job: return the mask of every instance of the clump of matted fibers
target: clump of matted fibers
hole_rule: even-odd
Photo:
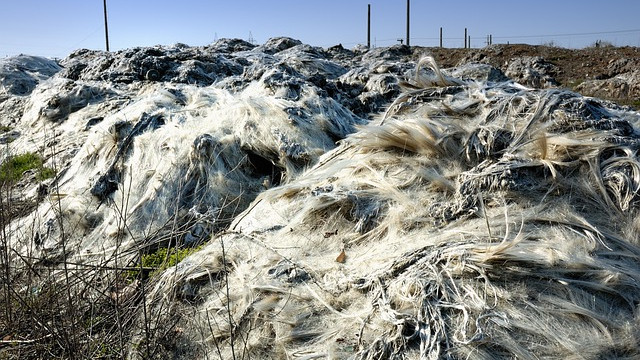
[[[137,345],[173,340],[163,349],[177,358],[386,359],[592,359],[640,357],[639,342],[640,259],[638,210],[640,181],[638,114],[564,90],[531,90],[514,83],[482,83],[452,79],[436,70],[437,78],[414,78],[378,123],[364,126],[297,179],[262,193],[225,233],[215,236],[203,249],[162,274],[148,300],[150,317],[158,323],[137,334]]]

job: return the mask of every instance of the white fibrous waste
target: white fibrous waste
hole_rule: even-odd
[[[61,237],[76,251],[66,256],[81,257],[76,261],[100,261],[117,247],[122,251],[172,242],[176,243],[199,241],[222,229],[263,190],[287,181],[315,163],[318,157],[336,146],[336,142],[355,130],[356,125],[365,123],[365,119],[346,108],[308,80],[302,70],[334,80],[346,72],[342,66],[327,59],[320,50],[282,40],[284,50],[266,43],[260,52],[249,44],[236,41],[222,41],[204,49],[181,46],[131,49],[115,53],[81,50],[62,60],[57,74],[47,79],[38,76],[39,83],[23,101],[23,116],[12,127],[21,134],[11,142],[9,156],[37,149],[59,175],[48,183],[48,195],[31,216],[17,220],[12,226],[22,237],[18,243],[30,246],[24,239],[37,238],[40,245],[37,250],[54,257],[59,257]],[[180,232],[175,231],[175,218],[180,218]],[[44,66],[32,60],[31,67],[38,69]],[[300,61],[309,56],[308,67]]]
[[[633,358],[639,356],[640,254],[638,212],[640,204],[640,113],[608,102],[560,89],[532,89],[511,80],[490,65],[472,64],[441,70],[431,56],[418,57],[406,46],[373,49],[315,48],[288,38],[276,38],[258,46],[239,40],[222,40],[205,47],[174,46],[130,49],[112,53],[82,49],[55,65],[35,57],[24,90],[9,90],[0,109],[20,109],[22,114],[10,124],[18,134],[8,145],[10,153],[39,152],[58,175],[41,183],[18,183],[22,190],[15,198],[37,202],[31,211],[7,224],[15,252],[57,263],[96,265],[136,264],[140,255],[162,247],[195,248],[184,260],[145,281],[145,308],[136,314],[139,323],[153,319],[154,336],[141,325],[131,332],[129,358],[145,358],[142,344],[155,343],[156,356],[168,358],[345,359]]]

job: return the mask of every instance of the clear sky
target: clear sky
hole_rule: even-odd
[[[367,4],[371,4],[372,35],[371,40],[373,46],[388,46],[405,37],[406,15],[406,0],[400,0],[171,0],[107,0],[110,48],[114,50],[137,46],[167,45],[179,42],[191,45],[204,45],[221,38],[238,38],[263,43],[270,37],[288,36],[312,45],[326,47],[340,43],[349,48],[366,42]],[[617,45],[640,46],[640,0],[502,0],[460,0],[456,1],[411,0],[411,45],[438,46],[439,27],[443,27],[444,47],[463,47],[465,26],[471,38],[472,47],[484,47],[487,34],[493,34],[493,43],[555,44],[563,47],[582,48],[602,39]],[[105,49],[103,7],[103,0],[0,0],[0,57],[22,53],[62,58],[77,48]]]

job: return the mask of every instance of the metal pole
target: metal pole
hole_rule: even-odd
[[[443,30],[441,26],[440,28],[440,48],[444,47],[443,46]]]
[[[410,0],[407,0],[407,10],[406,29],[406,43],[409,47],[410,45]]]
[[[109,52],[109,45],[108,30],[107,13],[107,9],[106,0],[103,0],[104,14],[105,32],[106,51]]]
[[[468,39],[468,48],[471,48],[471,37],[469,34]]]
[[[489,45],[492,45],[492,34],[490,34],[489,37]]]
[[[371,4],[368,4],[368,11],[367,30],[367,47],[369,50],[371,46],[370,42],[371,28]]]

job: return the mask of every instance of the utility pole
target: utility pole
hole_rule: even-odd
[[[439,43],[441,49],[443,46],[443,29],[444,28],[440,27],[440,41]]]
[[[406,31],[406,42],[407,46],[410,46],[410,0],[407,0],[407,8]]]
[[[367,27],[367,48],[370,49],[371,47],[370,40],[371,30],[371,4],[368,4],[368,8]]]
[[[467,46],[467,28],[465,28],[464,31],[464,47],[466,50]]]
[[[108,27],[107,16],[107,9],[106,0],[103,0],[104,16],[105,30],[105,34],[106,50],[107,52],[111,51],[109,49]]]

